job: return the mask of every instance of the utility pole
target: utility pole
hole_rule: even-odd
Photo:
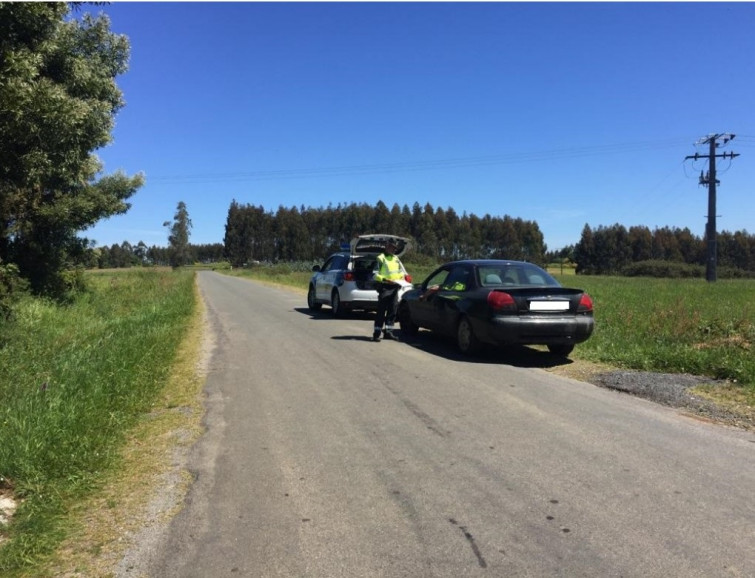
[[[705,155],[697,154],[685,157],[685,160],[707,158],[709,162],[709,171],[705,176],[701,170],[699,184],[708,186],[708,210],[706,232],[707,250],[706,273],[706,281],[711,282],[716,281],[717,251],[716,208],[716,185],[721,183],[716,179],[716,158],[728,158],[732,159],[740,155],[732,152],[716,154],[716,148],[723,146],[734,138],[734,134],[727,133],[723,134],[712,134],[700,139],[695,145],[709,144],[709,153]]]

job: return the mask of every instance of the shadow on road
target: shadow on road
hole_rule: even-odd
[[[513,346],[505,348],[485,347],[478,353],[474,355],[465,355],[459,351],[454,340],[438,335],[426,330],[420,330],[419,334],[415,336],[400,334],[400,341],[409,346],[437,356],[456,361],[470,363],[501,364],[527,368],[549,368],[572,364],[570,359],[552,354],[547,351],[525,346]]]
[[[399,341],[387,342],[389,346],[409,346],[433,355],[455,361],[470,363],[501,364],[526,368],[551,368],[573,364],[571,359],[551,354],[546,350],[523,346],[514,346],[506,348],[485,347],[480,353],[470,356],[462,354],[457,348],[454,341],[426,330],[421,330],[417,336],[409,336],[397,330]],[[317,311],[311,311],[306,307],[299,307],[294,310],[315,320],[339,320],[348,319],[369,322],[374,320],[375,312],[359,311],[350,312],[343,317],[334,317],[331,310],[327,308]],[[330,339],[344,341],[363,341],[379,348],[384,341],[375,344],[371,339],[372,325],[366,324],[364,330],[364,334],[334,335]]]
[[[347,319],[364,320],[369,320],[374,319],[376,313],[367,311],[357,311],[349,312],[340,317],[334,316],[331,309],[326,307],[318,311],[312,311],[307,307],[296,307],[293,311],[306,315],[315,320],[343,320]]]

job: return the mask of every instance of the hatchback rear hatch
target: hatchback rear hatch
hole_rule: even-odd
[[[401,257],[406,251],[409,245],[409,240],[405,238],[393,235],[385,234],[371,234],[360,236],[352,240],[350,245],[352,256],[378,255],[383,253],[386,245],[389,240],[394,242],[396,246],[395,256]]]

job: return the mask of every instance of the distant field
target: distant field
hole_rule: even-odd
[[[558,264],[550,264],[546,266],[546,270],[553,275],[576,275],[576,270],[575,272],[576,266],[573,264],[564,265]]]

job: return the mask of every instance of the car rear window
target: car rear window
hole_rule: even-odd
[[[479,281],[480,285],[484,287],[500,285],[505,286],[550,286],[557,287],[561,285],[546,272],[538,267],[524,264],[518,264],[502,267],[481,267],[478,271]]]

